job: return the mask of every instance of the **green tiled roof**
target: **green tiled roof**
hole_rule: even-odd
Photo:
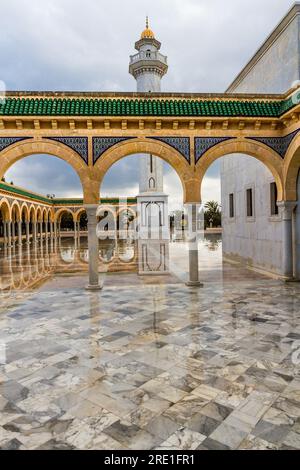
[[[51,205],[83,205],[83,199],[71,199],[69,198],[51,199],[35,193],[31,192],[19,187],[14,186],[4,182],[0,182],[0,189],[8,192],[14,195],[26,197],[30,199],[35,200]],[[114,204],[118,204],[120,201],[116,198],[102,198],[98,203]],[[127,202],[133,204],[137,202],[137,198],[127,198]],[[0,196],[1,199],[1,193]]]
[[[54,98],[17,98],[7,97],[4,103],[0,104],[0,115],[5,116],[158,116],[199,117],[204,116],[219,117],[279,117],[285,112],[294,106],[292,99],[282,100],[255,101],[249,100],[206,100],[180,99],[176,100],[148,99],[143,98],[135,99],[116,99]]]
[[[0,182],[0,189],[7,191],[15,195],[20,196],[26,197],[30,199],[37,200],[44,203],[49,204],[53,204],[52,200],[46,197],[33,193],[30,192],[24,189],[7,184],[3,182]]]

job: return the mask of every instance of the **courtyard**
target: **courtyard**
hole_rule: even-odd
[[[0,384],[0,449],[155,449],[161,450],[252,449],[300,449],[300,363],[298,351],[300,347],[300,285],[271,279],[237,265],[223,263],[220,236],[209,236],[200,242],[199,253],[200,278],[205,283],[203,288],[187,288],[183,282],[186,261],[183,243],[171,243],[172,274],[163,276],[139,276],[135,273],[101,274],[103,289],[98,292],[86,292],[87,274],[52,273],[32,289],[2,290],[0,296]],[[72,241],[66,241],[61,251],[68,251]]]

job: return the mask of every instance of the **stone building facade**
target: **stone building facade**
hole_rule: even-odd
[[[282,214],[276,203],[276,187],[273,176],[266,166],[256,160],[244,155],[232,155],[221,159],[221,192],[223,219],[223,250],[226,259],[242,261],[248,265],[279,276],[283,276],[282,265],[283,235],[282,220]],[[226,92],[230,93],[283,93],[299,83],[300,73],[300,3],[296,3],[271,34],[230,86]],[[300,277],[300,201],[291,208],[291,215],[293,219],[294,265],[294,275]],[[300,181],[298,177],[298,195],[300,195]]]

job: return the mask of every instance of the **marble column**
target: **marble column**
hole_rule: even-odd
[[[3,237],[4,245],[7,245],[8,242],[7,237],[7,222],[5,221],[3,221]]]
[[[13,245],[15,242],[15,223],[13,220],[11,223],[11,239]]]
[[[12,223],[13,222],[7,221],[6,225],[7,235],[7,243],[9,247],[12,245],[11,235],[11,231]]]
[[[33,221],[32,224],[32,235],[33,243],[36,243],[37,241],[37,225],[36,221]]]
[[[293,212],[297,204],[295,201],[283,201],[278,203],[277,203],[281,217],[282,222],[282,275],[288,280],[294,278],[293,247]]]
[[[76,242],[77,240],[77,234],[78,236],[77,229],[77,222],[75,221],[73,222],[74,230],[74,236]]]
[[[30,243],[30,222],[28,221],[25,222],[26,226],[26,244],[29,245]]]
[[[200,203],[189,203],[185,205],[186,213],[187,211],[188,225],[188,241],[189,245],[188,249],[189,251],[189,279],[186,285],[190,287],[201,287],[204,285],[199,281],[198,250],[198,220],[200,207]]]
[[[103,288],[99,283],[99,275],[98,271],[99,263],[99,255],[98,240],[96,232],[97,219],[96,218],[97,205],[86,205],[86,209],[88,221],[88,242],[89,264],[89,284],[86,289],[93,290],[99,290]]]
[[[18,221],[17,223],[18,231],[18,245],[22,245],[22,221]]]
[[[40,221],[40,239],[42,243],[43,237],[43,223],[44,222]]]

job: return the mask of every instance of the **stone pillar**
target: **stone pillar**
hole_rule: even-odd
[[[18,229],[18,245],[22,245],[22,221],[18,221],[17,223]]]
[[[43,221],[40,221],[40,239],[42,243],[43,237]]]
[[[8,242],[7,237],[7,221],[3,221],[3,239],[4,245],[7,245]]]
[[[26,244],[29,245],[30,243],[30,222],[28,221],[25,222],[26,226]]]
[[[189,257],[189,279],[186,285],[190,287],[201,287],[204,285],[200,282],[199,277],[198,254],[198,219],[200,207],[200,203],[189,203],[185,205],[188,219],[188,225]]]
[[[36,243],[37,241],[37,223],[38,222],[34,221],[32,223],[32,235],[33,243]]]
[[[282,275],[288,280],[293,279],[294,275],[293,254],[293,216],[293,212],[297,204],[296,202],[292,201],[284,201],[277,203],[281,217],[282,223]]]
[[[10,248],[12,244],[11,233],[12,223],[13,222],[9,221],[7,223],[7,235],[8,245]]]
[[[99,290],[103,287],[99,283],[99,275],[98,271],[99,259],[99,255],[98,240],[96,232],[97,219],[96,218],[97,205],[87,205],[86,209],[88,221],[88,241],[89,263],[89,284],[86,289],[93,290]]]
[[[75,221],[73,221],[74,231],[74,237],[76,241],[77,235],[77,222]]]
[[[11,234],[12,244],[16,243],[15,242],[15,223],[13,220],[11,223]]]

